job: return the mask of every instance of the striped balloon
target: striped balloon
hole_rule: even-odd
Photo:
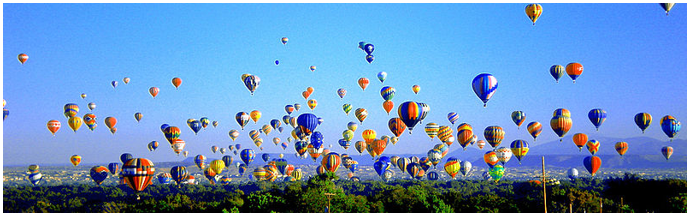
[[[552,130],[561,138],[560,140],[562,143],[562,137],[571,129],[572,125],[572,121],[570,117],[560,116],[555,116],[551,119],[550,123]]]
[[[253,172],[253,176],[256,180],[260,181],[265,180],[266,174],[267,174],[267,170],[263,167],[256,167]]]
[[[395,90],[394,88],[389,86],[386,86],[381,89],[380,94],[385,101],[391,101],[395,95]]]
[[[260,78],[256,76],[252,75],[250,75],[244,79],[243,80],[244,83],[247,88],[251,93],[251,97],[254,93],[254,92],[258,87],[260,83]]]
[[[647,128],[651,125],[652,120],[652,116],[648,113],[639,113],[635,115],[634,120],[636,124],[642,131],[643,134]]]
[[[64,106],[64,114],[67,119],[68,119],[72,117],[76,116],[79,110],[79,108],[77,104],[69,103]]]
[[[425,130],[426,134],[430,137],[431,140],[438,135],[438,133],[440,126],[435,123],[428,123],[427,125],[426,123]]]
[[[437,135],[440,141],[441,141],[444,143],[446,143],[452,135],[453,131],[451,127],[447,126],[439,126],[438,134]]]
[[[460,171],[460,163],[461,161],[454,157],[449,157],[444,166],[444,168],[447,174],[453,179],[455,179],[455,177]]]
[[[397,166],[401,171],[402,172],[406,172],[406,169],[407,167],[411,162],[409,158],[399,158],[397,162]]]
[[[421,157],[423,158],[419,158],[418,162],[423,170],[428,171],[428,170],[433,164],[428,157]],[[409,162],[412,162],[412,158],[411,161]]]
[[[343,104],[342,106],[343,110],[346,114],[347,116],[349,113],[352,109],[352,105],[350,104]]]
[[[681,123],[678,121],[673,117],[669,115],[667,115],[662,118],[660,122],[661,126],[661,127],[664,132],[669,138],[672,143],[673,138],[677,135],[681,128]]]
[[[363,108],[358,108],[357,110],[356,108],[355,115],[356,117],[359,121],[362,125],[362,123],[366,118],[368,114],[368,112]]]
[[[512,152],[514,156],[518,159],[520,165],[522,157],[524,157],[529,151],[529,145],[526,141],[517,139],[519,140],[517,140],[513,141],[510,146]]]
[[[343,99],[347,92],[345,89],[341,88],[337,90],[337,93],[340,98]]]
[[[457,133],[457,138],[459,143],[463,148],[467,147],[470,142],[472,139],[473,135],[474,135],[472,130],[464,129],[463,130],[459,130]]]
[[[412,130],[415,125],[421,120],[421,116],[423,115],[423,109],[418,103],[410,101],[408,101],[403,103],[397,108],[399,117],[405,124],[408,128],[409,130],[409,134],[412,134]]]
[[[470,124],[465,123],[461,123],[457,128],[457,131],[464,130],[472,130],[472,128]]]
[[[672,156],[673,152],[673,148],[669,146],[666,146],[662,147],[661,151],[663,155],[666,159],[667,160]]]
[[[540,135],[542,131],[542,127],[541,123],[534,121],[536,122],[531,122],[527,125],[527,129],[530,134],[534,139],[535,142],[536,140],[536,138]]]
[[[583,163],[585,167],[592,176],[594,176],[600,167],[602,163],[602,161],[599,157],[595,156],[588,156],[584,158]]]
[[[584,68],[583,68],[582,64],[575,62],[574,63],[570,63],[566,65],[566,71],[567,73],[573,81],[574,84],[576,80],[582,73]]]
[[[479,99],[481,99],[484,104],[484,107],[486,107],[486,104],[491,97],[492,97],[498,86],[496,78],[490,74],[482,73],[475,77],[472,82],[472,87],[474,92],[475,92]]]
[[[424,103],[418,103],[420,102],[416,103],[422,108],[422,112],[420,118],[420,123],[422,123],[422,122],[426,117],[430,110],[430,108],[428,104]]]
[[[449,112],[447,116],[448,120],[453,124],[451,125],[455,125],[455,122],[458,120],[459,116],[458,114],[454,112]]]
[[[497,156],[495,151],[489,151],[485,153],[484,158],[485,163],[491,168],[493,168],[499,161],[498,157]]]
[[[502,127],[498,126],[488,126],[484,131],[484,137],[487,142],[493,147],[491,148],[497,148],[500,144],[503,139],[505,135],[505,132]]]
[[[249,122],[250,118],[250,116],[248,113],[244,112],[240,112],[236,114],[235,118],[237,122],[241,127],[242,131],[244,129],[245,125]]]
[[[593,109],[588,113],[588,117],[591,122],[596,128],[597,132],[601,125],[606,119],[607,115],[606,111],[601,109]]]
[[[142,191],[149,185],[153,183],[151,181],[154,176],[155,172],[155,168],[153,162],[147,159],[143,158],[135,158],[126,162],[123,166],[121,173],[121,175],[126,183],[130,188],[136,192]]]
[[[561,65],[554,65],[550,68],[550,72],[552,76],[553,76],[556,81],[556,83],[558,83],[560,78],[565,74],[565,68]]]
[[[522,111],[513,111],[511,115],[511,117],[513,121],[517,126],[519,130],[519,128],[523,123],[526,118],[526,116],[524,112]]]
[[[628,148],[629,147],[627,142],[618,142],[615,144],[615,148],[618,153],[621,157],[627,152]]]
[[[329,172],[336,172],[338,169],[341,163],[342,162],[339,154],[334,152],[330,152],[330,153],[323,157],[322,162],[322,166],[325,167],[326,171]]]

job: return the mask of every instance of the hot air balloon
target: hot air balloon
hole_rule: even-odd
[[[368,145],[373,143],[372,142],[374,141],[376,137],[376,133],[375,131],[371,129],[366,129],[368,130],[363,131],[362,136],[365,141]]]
[[[582,133],[577,133],[573,135],[573,141],[574,143],[578,148],[581,151],[582,148],[586,145],[588,140],[588,136],[586,134]]]
[[[605,120],[607,115],[605,110],[600,109],[593,109],[588,113],[588,117],[591,122],[596,128],[597,132],[601,125]]]
[[[431,140],[438,135],[439,127],[440,126],[435,123],[428,123],[427,125],[426,123],[425,130],[426,134],[429,136]]]
[[[301,133],[307,136],[313,133],[313,132],[317,127],[319,125],[318,121],[318,117],[313,114],[309,113],[304,113],[306,114],[301,114],[297,119],[298,129]]]
[[[584,67],[579,63],[573,62],[575,63],[571,63],[567,64],[566,68],[566,72],[570,77],[573,81],[574,84],[576,80],[581,74],[582,74]]]
[[[457,113],[453,112],[449,112],[447,116],[448,120],[453,124],[451,125],[455,125],[455,122],[458,120],[459,116]]]
[[[39,172],[35,173],[30,173],[28,177],[30,182],[35,186],[38,185],[42,178],[42,174]]]
[[[574,180],[577,179],[578,175],[578,170],[575,168],[570,168],[567,172],[568,176],[570,180]]]
[[[147,159],[143,158],[136,158],[130,160],[124,164],[122,170],[121,175],[123,179],[129,187],[137,193],[143,191],[148,185],[152,184],[152,179],[155,173],[155,168],[153,162]]]
[[[394,103],[391,101],[384,101],[382,107],[383,105],[384,110],[387,112],[388,116],[390,112],[393,108],[394,106]]]
[[[586,146],[589,152],[593,155],[597,152],[598,152],[600,146],[600,142],[596,140],[589,140],[588,142],[587,140]]]
[[[340,87],[337,91],[337,94],[342,100],[345,95],[346,95],[347,91],[345,89],[341,88]]]
[[[212,185],[216,184],[221,176],[216,173],[212,168],[208,167],[206,168],[205,168],[203,172],[205,177],[206,177],[211,184]]]
[[[240,156],[242,160],[246,165],[250,165],[250,164],[253,160],[255,156],[255,152],[251,149],[243,149]]]
[[[600,167],[602,163],[602,161],[599,157],[595,156],[588,156],[584,158],[583,163],[585,167],[591,175],[592,176],[594,176]]]
[[[499,161],[500,162],[504,165],[510,160],[513,154],[513,153],[511,150],[511,149],[504,147],[499,147],[494,151]]]
[[[492,97],[498,86],[496,78],[490,74],[482,73],[475,77],[472,82],[472,86],[473,90],[476,94],[483,102],[485,108],[488,100]]]
[[[521,164],[521,160],[529,151],[529,145],[526,141],[522,140],[516,140],[512,142],[510,146],[510,150],[511,150],[513,155],[518,159],[519,163],[520,164]]]
[[[460,166],[460,170],[463,175],[466,176],[469,174],[472,169],[472,165],[471,162],[467,161],[462,161]]]
[[[100,185],[108,176],[108,170],[106,167],[102,166],[95,166],[90,169],[90,176],[94,181],[97,184],[95,185]]]
[[[194,161],[197,167],[201,170],[203,170],[205,168],[205,164],[206,158],[204,155],[197,155],[194,159]]]
[[[83,121],[82,120],[80,117],[72,116],[74,117],[69,118],[68,123],[71,129],[75,132],[79,129]]]
[[[180,85],[181,85],[182,81],[180,78],[176,77],[175,76],[172,80],[172,84],[174,85],[177,90]]]
[[[374,61],[374,56],[372,55],[366,55],[366,60],[369,64],[370,63],[373,61]]]
[[[635,115],[634,120],[636,124],[642,131],[642,134],[651,124],[652,120],[652,116],[648,113],[639,113]]]
[[[317,105],[317,101],[315,99],[311,99],[307,101],[308,106],[311,110],[315,110],[314,109]]]
[[[275,60],[274,62],[276,66],[277,65],[278,67],[279,63],[279,60]]]
[[[132,155],[129,153],[124,153],[120,155],[120,161],[122,161],[122,163],[126,163],[129,160],[133,159],[133,155]]]
[[[175,166],[171,168],[170,173],[174,181],[176,181],[180,188],[180,186],[181,182],[187,179],[189,175],[189,174],[185,166]]]
[[[498,165],[498,164],[489,169],[489,174],[494,181],[498,183],[499,180],[504,176],[505,172],[505,168],[501,165]]]
[[[439,126],[439,129],[437,133],[437,136],[442,143],[446,143],[452,135],[453,131],[449,126]]]
[[[681,123],[676,119],[670,115],[666,115],[660,120],[661,127],[665,134],[669,137],[669,138],[671,142],[676,135],[677,135],[681,128]]]
[[[668,16],[670,11],[675,4],[676,3],[659,3],[664,10],[665,10],[666,14],[666,16]]]
[[[526,6],[525,10],[526,14],[531,21],[532,21],[533,25],[535,25],[535,23],[541,14],[542,12],[542,6],[538,4],[530,4]]]
[[[191,120],[189,124],[188,122],[188,125],[195,134],[197,135],[197,133],[202,127],[200,121],[193,119],[188,119]]]
[[[77,104],[69,103],[64,106],[64,114],[67,119],[68,119],[72,117],[76,116],[79,110],[79,108]]]
[[[19,61],[22,65],[28,60],[29,56],[27,54],[21,53],[18,55],[18,59]]]
[[[230,130],[228,134],[229,136],[232,140],[233,141],[239,136],[239,132],[236,130]]]
[[[257,124],[257,122],[261,117],[261,112],[257,110],[254,110],[250,112],[250,118],[255,122],[253,123]]]
[[[55,120],[51,120],[47,123],[47,127],[48,129],[53,135],[54,136],[57,131],[61,128],[61,123],[59,121]]]
[[[402,120],[409,130],[409,134],[412,134],[412,130],[415,125],[421,120],[421,116],[423,115],[424,111],[423,109],[418,103],[410,101],[409,101],[402,103],[398,108],[398,114],[400,119]]]
[[[288,42],[288,38],[287,37],[283,37],[282,36],[281,41],[284,45]]]
[[[377,156],[381,155],[386,148],[387,146],[387,141],[377,139],[372,142],[372,146],[373,150]]]
[[[106,117],[104,121],[105,121],[106,126],[110,129],[114,128],[117,122],[116,118],[112,117]]]
[[[172,182],[173,180],[171,174],[167,173],[161,173],[157,175],[158,181],[161,184],[168,184]]]
[[[130,82],[130,78],[128,77],[124,77],[123,80],[124,83],[127,84]]]
[[[484,131],[484,137],[487,142],[494,148],[498,147],[505,135],[505,132],[502,127],[498,126],[488,126]]]
[[[296,111],[299,111],[301,107],[302,106],[298,103],[296,103],[293,105]]]
[[[477,145],[480,150],[483,149],[484,146],[486,146],[486,141],[482,140],[478,140],[477,143]]]
[[[442,158],[442,154],[440,150],[436,149],[432,149],[428,151],[427,156],[430,161],[433,165],[436,170],[436,165],[440,162]]]
[[[252,75],[248,75],[247,77],[243,78],[243,80],[242,80],[246,87],[251,93],[251,95],[253,95],[255,90],[258,88],[260,82],[260,78],[256,76]]]
[[[142,118],[142,114],[139,112],[138,112],[134,114],[134,116],[137,122],[140,122],[141,118]]]
[[[615,148],[618,153],[621,157],[625,154],[628,149],[628,143],[626,142],[618,142],[615,144]]]
[[[368,112],[363,108],[358,108],[357,110],[356,108],[355,115],[356,117],[359,121],[362,125],[362,123],[366,118],[368,114]]]
[[[87,96],[87,94],[83,93],[80,95],[82,99],[85,99]],[[4,107],[4,106],[3,105],[3,107]]]
[[[172,141],[171,147],[176,154],[178,155],[184,150],[186,142],[180,139],[176,139]]]
[[[159,144],[157,141],[151,141],[148,145],[149,152],[150,151],[154,151],[158,148]]]
[[[542,125],[538,122],[531,122],[527,125],[527,129],[530,134],[534,139],[535,142],[537,137],[542,131]]]
[[[389,101],[392,100],[395,95],[395,90],[394,88],[389,86],[386,86],[381,89],[380,94],[385,101]]]
[[[243,130],[245,126],[248,122],[250,119],[250,117],[248,113],[242,112],[238,112],[240,113],[237,113],[235,118],[238,124],[241,126],[242,130]]]
[[[390,130],[396,137],[400,137],[405,129],[406,129],[406,126],[403,121],[399,118],[395,117],[396,118],[391,118],[388,123],[388,126]]]
[[[117,88],[116,87],[118,84],[118,82],[116,81],[112,81],[111,84],[113,87],[113,88]]]
[[[358,80],[358,85],[362,88],[363,92],[367,87],[369,84],[369,79],[368,79],[364,77],[363,77]]]
[[[661,151],[663,155],[666,159],[667,160],[672,156],[673,152],[673,148],[669,146],[666,146],[662,147]]]
[[[199,121],[202,127],[205,129],[210,123],[209,119],[206,117],[201,117]]]
[[[523,123],[526,118],[526,116],[524,112],[522,111],[513,111],[511,115],[511,118],[516,125],[517,125],[518,129]]]
[[[485,163],[491,168],[499,162],[499,158],[497,156],[495,151],[489,151],[485,153],[484,158]]]
[[[374,168],[378,175],[381,176],[383,175],[385,171],[386,171],[390,168],[388,163],[384,162],[380,160],[377,160],[373,165]]]
[[[418,85],[414,85],[412,86],[412,90],[416,95],[421,89],[422,88]]]
[[[215,129],[218,125],[218,121],[213,121],[212,124],[214,128],[215,126]]]
[[[559,115],[553,117],[550,122],[551,127],[554,132],[561,138],[560,140],[562,143],[562,137],[569,131],[572,126],[572,121],[570,117],[567,117],[563,115]]]
[[[150,87],[149,90],[150,95],[154,98],[158,95],[159,91],[159,88],[155,87]]]
[[[313,73],[316,69],[316,66],[310,66],[311,73],[312,71]]]
[[[81,161],[81,156],[78,155],[74,155],[70,157],[70,161],[74,166],[78,166]]]
[[[265,153],[263,154],[261,155],[263,156],[261,156],[264,162],[267,162],[269,160],[270,156],[269,154]]]
[[[224,168],[225,168],[225,164],[223,160],[213,160],[210,164],[210,166],[209,166],[215,173],[220,174],[221,174]]]
[[[453,179],[455,179],[455,177],[460,171],[461,161],[454,157],[449,157],[444,165],[444,168],[447,174]]]
[[[239,176],[242,177],[244,173],[247,169],[247,165],[245,164],[239,164],[237,161],[238,167]]]
[[[472,130],[470,129],[462,129],[457,131],[457,138],[459,143],[464,149],[465,150],[468,145],[472,140],[472,138],[474,135]]]
[[[377,75],[377,77],[380,81],[382,83],[384,82],[387,76],[387,73],[383,71],[381,73],[380,71]]]
[[[556,81],[557,84],[559,80],[562,76],[563,76],[565,72],[565,68],[561,65],[553,65],[550,69],[550,73],[554,78]]]
[[[114,163],[109,163],[108,166],[108,171],[113,175],[118,175],[116,174],[120,171],[121,165],[120,167],[120,163],[112,162]]]
[[[87,105],[90,111],[91,110],[92,110],[96,108],[96,104],[92,102],[91,102]]]
[[[357,141],[354,146],[355,146],[356,150],[362,155],[362,153],[367,147],[367,145],[365,141]]]
[[[328,173],[329,172],[336,172],[336,171],[339,167],[341,163],[342,162],[339,154],[334,152],[331,152],[323,157],[322,161],[322,165]]]

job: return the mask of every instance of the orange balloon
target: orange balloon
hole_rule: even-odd
[[[313,93],[314,89],[313,87],[308,87],[306,91],[310,93]]]
[[[18,55],[18,59],[22,65],[23,64],[28,60],[28,57],[29,59],[28,55],[27,55],[23,53],[22,53]]]
[[[149,92],[154,99],[159,92],[159,88],[155,87],[151,87],[150,89],[149,87]]]
[[[381,155],[387,146],[387,141],[379,139],[375,139],[373,143],[373,149],[374,153],[378,156]]]
[[[575,63],[570,63],[566,65],[566,73],[570,76],[573,81],[574,84],[576,79],[576,78],[582,74],[584,67],[579,63],[573,62]]]
[[[387,112],[388,116],[390,112],[393,108],[394,106],[394,103],[391,101],[389,100],[384,102],[383,101],[383,106],[384,110]]]
[[[364,130],[362,134],[363,138],[368,145],[372,144],[376,137],[376,133],[375,131],[371,129]]]
[[[54,136],[57,131],[61,128],[61,123],[57,120],[51,120],[47,123],[47,127],[48,129],[53,135]]]
[[[579,148],[580,152],[581,150],[586,144],[588,140],[588,136],[585,134],[581,133],[577,133],[573,135],[573,140],[574,144]]]
[[[359,86],[363,89],[363,91],[366,89],[369,84],[369,79],[363,77],[364,78],[360,78],[358,81]]]
[[[172,80],[172,84],[176,87],[175,88],[179,89],[177,88],[181,85],[182,81],[180,78],[176,77],[175,76]]]
[[[302,96],[305,97],[303,98],[307,100],[309,97],[311,93],[307,91],[303,91],[302,94]]]
[[[114,128],[117,122],[116,118],[112,117],[106,117],[104,121],[105,121],[106,126],[111,129]]]

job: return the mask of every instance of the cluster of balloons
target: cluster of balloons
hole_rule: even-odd
[[[359,43],[358,48],[359,48],[365,52],[367,54],[365,59],[366,59],[367,62],[370,63],[374,60],[374,56],[372,54],[375,48],[373,44],[367,43],[362,41],[360,42]]]

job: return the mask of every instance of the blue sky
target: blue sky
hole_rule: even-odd
[[[316,90],[310,97],[319,101],[313,113],[325,120],[318,130],[324,133],[325,146],[332,144],[334,152],[354,153],[353,147],[343,150],[336,142],[349,121],[356,121],[352,111],[347,117],[340,108],[343,102],[368,109],[369,116],[359,128],[353,141],[362,140],[362,130],[375,129],[379,135],[392,135],[387,126],[388,118],[397,116],[395,107],[389,116],[384,112],[379,91],[384,85],[396,88],[395,105],[411,100],[430,104],[431,112],[413,135],[404,132],[398,144],[387,147],[385,154],[424,152],[439,142],[430,140],[422,131],[428,121],[448,126],[447,112],[458,112],[460,122],[470,123],[481,140],[483,128],[499,124],[507,131],[502,145],[519,138],[535,144],[524,126],[519,131],[510,119],[511,111],[522,110],[527,114],[526,123],[538,121],[545,126],[536,144],[558,140],[549,125],[553,110],[562,107],[572,111],[573,126],[566,139],[581,131],[591,137],[633,137],[642,135],[632,119],[637,112],[649,112],[655,120],[644,135],[666,142],[657,120],[669,114],[680,120],[687,118],[687,77],[683,72],[687,62],[686,18],[679,3],[667,17],[658,4],[543,4],[543,14],[534,27],[524,13],[525,4],[3,4],[3,94],[11,115],[4,121],[3,161],[6,165],[66,163],[72,154],[81,154],[84,163],[106,163],[118,161],[121,153],[126,152],[158,162],[184,159],[173,153],[159,128],[164,123],[180,127],[191,157],[201,153],[212,158],[221,156],[210,152],[210,146],[226,147],[238,143],[257,150],[247,133],[283,116],[285,104],[301,103],[303,107],[299,113],[310,112],[301,94],[310,85]],[[67,102],[80,105],[79,117],[89,112],[87,102],[95,102],[98,126],[93,133],[84,125],[75,134],[68,126],[62,108]],[[485,109],[472,90],[471,80],[484,71],[498,78],[499,88]],[[586,68],[574,85],[566,74],[557,85],[547,70],[554,64],[566,64],[579,61]],[[227,136],[229,129],[241,129],[234,119],[236,112],[258,110],[264,114],[257,125],[251,122],[234,143]],[[293,142],[285,152],[270,141],[276,136],[285,141],[292,130],[287,126],[283,133],[274,132],[264,138],[265,153],[293,153]],[[195,135],[185,123],[188,118],[198,119],[204,116],[220,122],[216,129],[211,126]],[[608,118],[597,133],[587,118],[587,111],[600,107],[608,112]],[[253,97],[238,78],[244,73],[256,74],[262,81]],[[361,40],[375,45],[375,62],[367,64],[364,53],[356,47]],[[54,138],[45,127],[50,119],[61,120],[62,126]],[[103,120],[110,115],[118,119],[116,135],[110,134]],[[370,84],[364,92],[356,85],[359,77],[369,77]],[[157,151],[149,152],[145,146],[154,139],[161,144]],[[176,91],[170,82],[173,77],[183,78],[183,84]],[[21,52],[31,57],[23,66],[15,58]],[[375,77],[380,70],[389,73],[383,85]],[[161,89],[154,100],[147,91],[152,85]],[[338,87],[349,91],[342,102],[336,94]],[[417,96],[411,92],[411,87],[414,83],[423,87]],[[138,124],[133,116],[138,111],[144,115]],[[289,37],[288,45],[281,45],[280,37]],[[121,82],[115,90],[109,84],[114,80]],[[121,81],[124,77],[132,78],[127,86]],[[308,70],[311,65],[317,66],[315,73]],[[78,97],[82,93],[89,95],[85,100]]]

